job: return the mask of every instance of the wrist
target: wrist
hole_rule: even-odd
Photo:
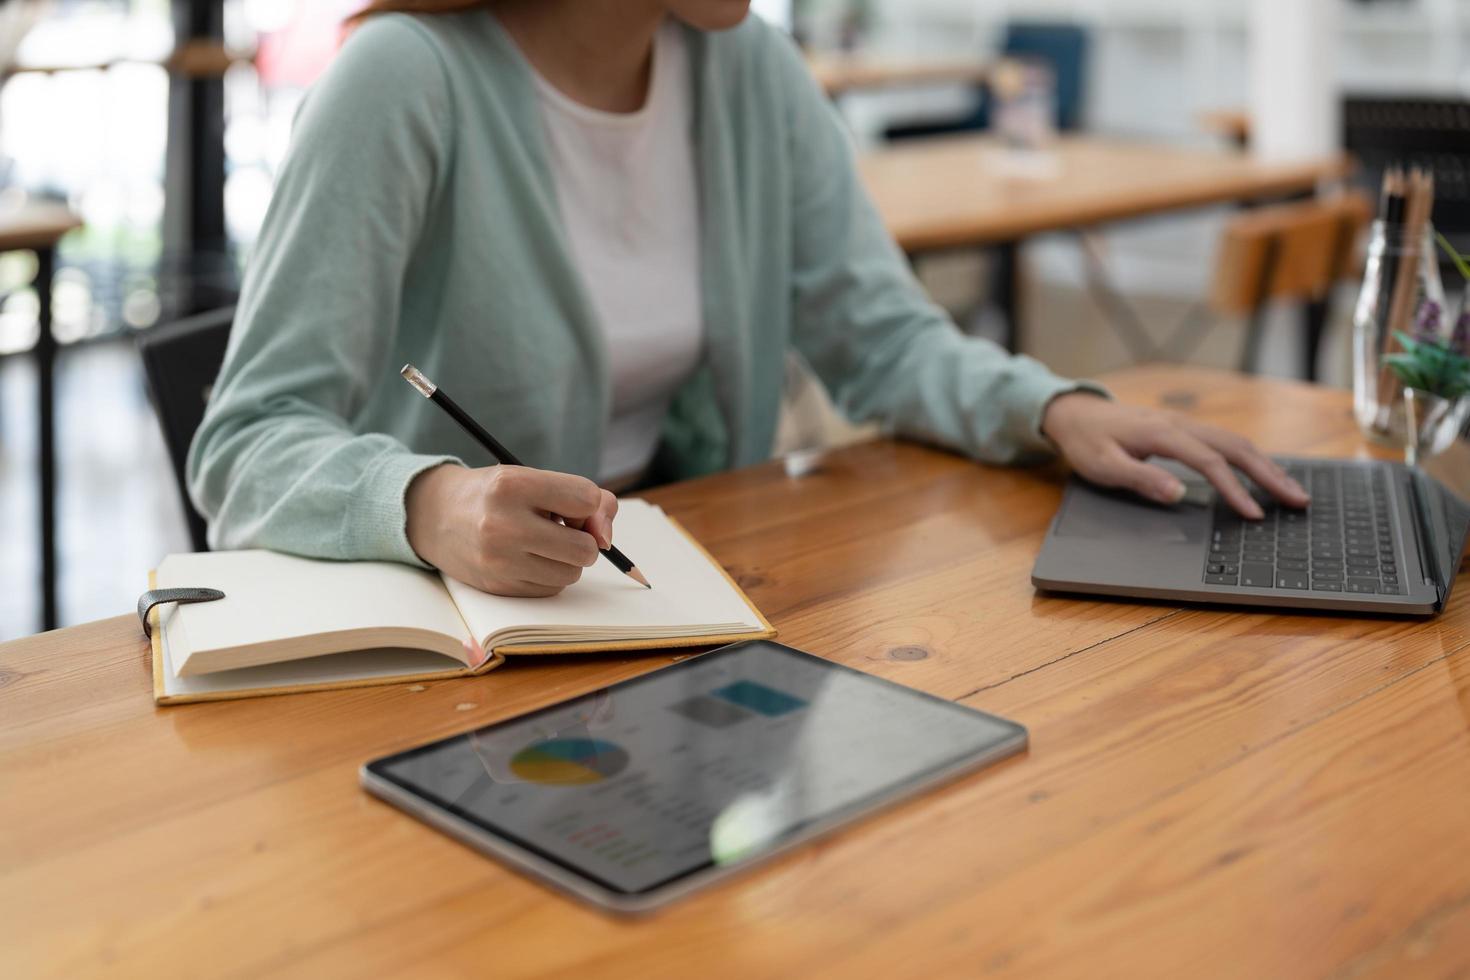
[[[468,472],[463,466],[451,463],[444,463],[422,471],[411,480],[405,493],[406,537],[415,554],[425,563],[437,567],[439,563],[436,559],[439,551],[436,543],[440,540],[443,516],[453,510],[446,503],[458,482]]]
[[[1086,411],[1089,407],[1083,403],[1083,399],[1097,399],[1102,397],[1091,390],[1083,388],[1075,388],[1062,391],[1052,396],[1047,402],[1042,410],[1039,428],[1041,435],[1055,446],[1058,444],[1057,432],[1066,430],[1068,419],[1080,411]]]

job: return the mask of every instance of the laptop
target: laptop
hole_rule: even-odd
[[[1393,462],[1311,458],[1278,458],[1278,462],[1312,494],[1310,506],[1302,511],[1276,503],[1264,490],[1241,477],[1266,512],[1265,520],[1249,521],[1235,514],[1202,476],[1172,461],[1153,461],[1179,476],[1186,484],[1185,499],[1173,506],[1154,504],[1125,491],[1100,488],[1073,477],[1048,532],[1031,577],[1036,588],[1059,592],[1254,606],[1429,616],[1444,609],[1463,555],[1470,526],[1470,447],[1459,441],[1451,449],[1416,468]]]

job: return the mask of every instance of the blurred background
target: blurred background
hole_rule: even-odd
[[[963,326],[1045,360],[1061,373],[1085,376],[1143,361],[1175,360],[1349,385],[1352,311],[1371,204],[1342,197],[1345,187],[1374,188],[1385,162],[1412,156],[1436,172],[1435,225],[1454,238],[1462,232],[1470,87],[1470,0],[765,0],[754,8],[803,44],[815,76],[851,128],[865,180],[925,287]],[[157,560],[194,544],[139,345],[163,326],[232,305],[303,95],[333,57],[356,0],[8,0],[0,5],[0,588],[0,639],[129,611]],[[841,424],[805,422],[784,434],[795,443],[818,441]],[[1297,255],[1296,221],[1318,221],[1309,260]]]

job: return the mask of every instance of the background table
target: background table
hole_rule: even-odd
[[[925,85],[981,85],[988,80],[989,67],[985,62],[971,59],[940,59],[854,53],[818,53],[806,55],[807,64],[815,79],[829,97],[836,98],[853,91]]]
[[[1082,136],[1059,138],[1047,155],[1054,163],[1027,176],[1023,165],[991,136],[954,136],[911,141],[862,154],[859,163],[860,173],[889,231],[906,252],[1018,239],[1044,232],[1086,226],[1220,203],[1313,192],[1320,182],[1341,177],[1347,170],[1347,158],[1337,156],[1292,163],[1264,163],[1235,151],[1191,149],[1162,144]]]
[[[1342,177],[1348,170],[1347,157],[1337,156],[1291,163],[1261,163],[1240,152],[1191,149],[1162,144],[1082,136],[1063,137],[1027,171],[1026,163],[989,136],[952,136],[909,141],[862,154],[859,161],[860,174],[890,234],[910,257],[933,250],[995,245],[1001,265],[995,303],[1005,313],[1011,350],[1019,349],[1023,320],[1017,275],[1019,246],[1026,238],[1042,233],[1081,228],[1205,206],[1313,194],[1320,183]]]
[[[150,704],[146,648],[135,621],[123,616],[0,646],[0,974],[7,976],[151,975],[313,977],[328,975],[809,976],[1039,976],[1396,977],[1470,970],[1470,584],[1438,619],[1418,621],[1203,609],[1037,595],[1027,577],[1062,486],[1057,470],[991,469],[911,445],[875,441],[837,453],[819,475],[793,481],[769,464],[652,493],[729,567],[790,643],[883,677],[1023,721],[1032,733],[1030,753],[850,828],[645,921],[610,920],[482,858],[361,792],[355,771],[363,761],[668,664],[669,656],[547,658],[456,681],[157,709]],[[1363,455],[1345,393],[1199,370],[1139,369],[1107,378],[1121,396],[1232,425],[1280,452]]]

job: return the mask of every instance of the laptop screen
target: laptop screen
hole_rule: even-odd
[[[1424,534],[1430,560],[1435,563],[1432,571],[1446,598],[1454,582],[1470,531],[1470,441],[1457,440],[1447,450],[1421,462],[1412,474],[1421,516],[1425,523]]]

